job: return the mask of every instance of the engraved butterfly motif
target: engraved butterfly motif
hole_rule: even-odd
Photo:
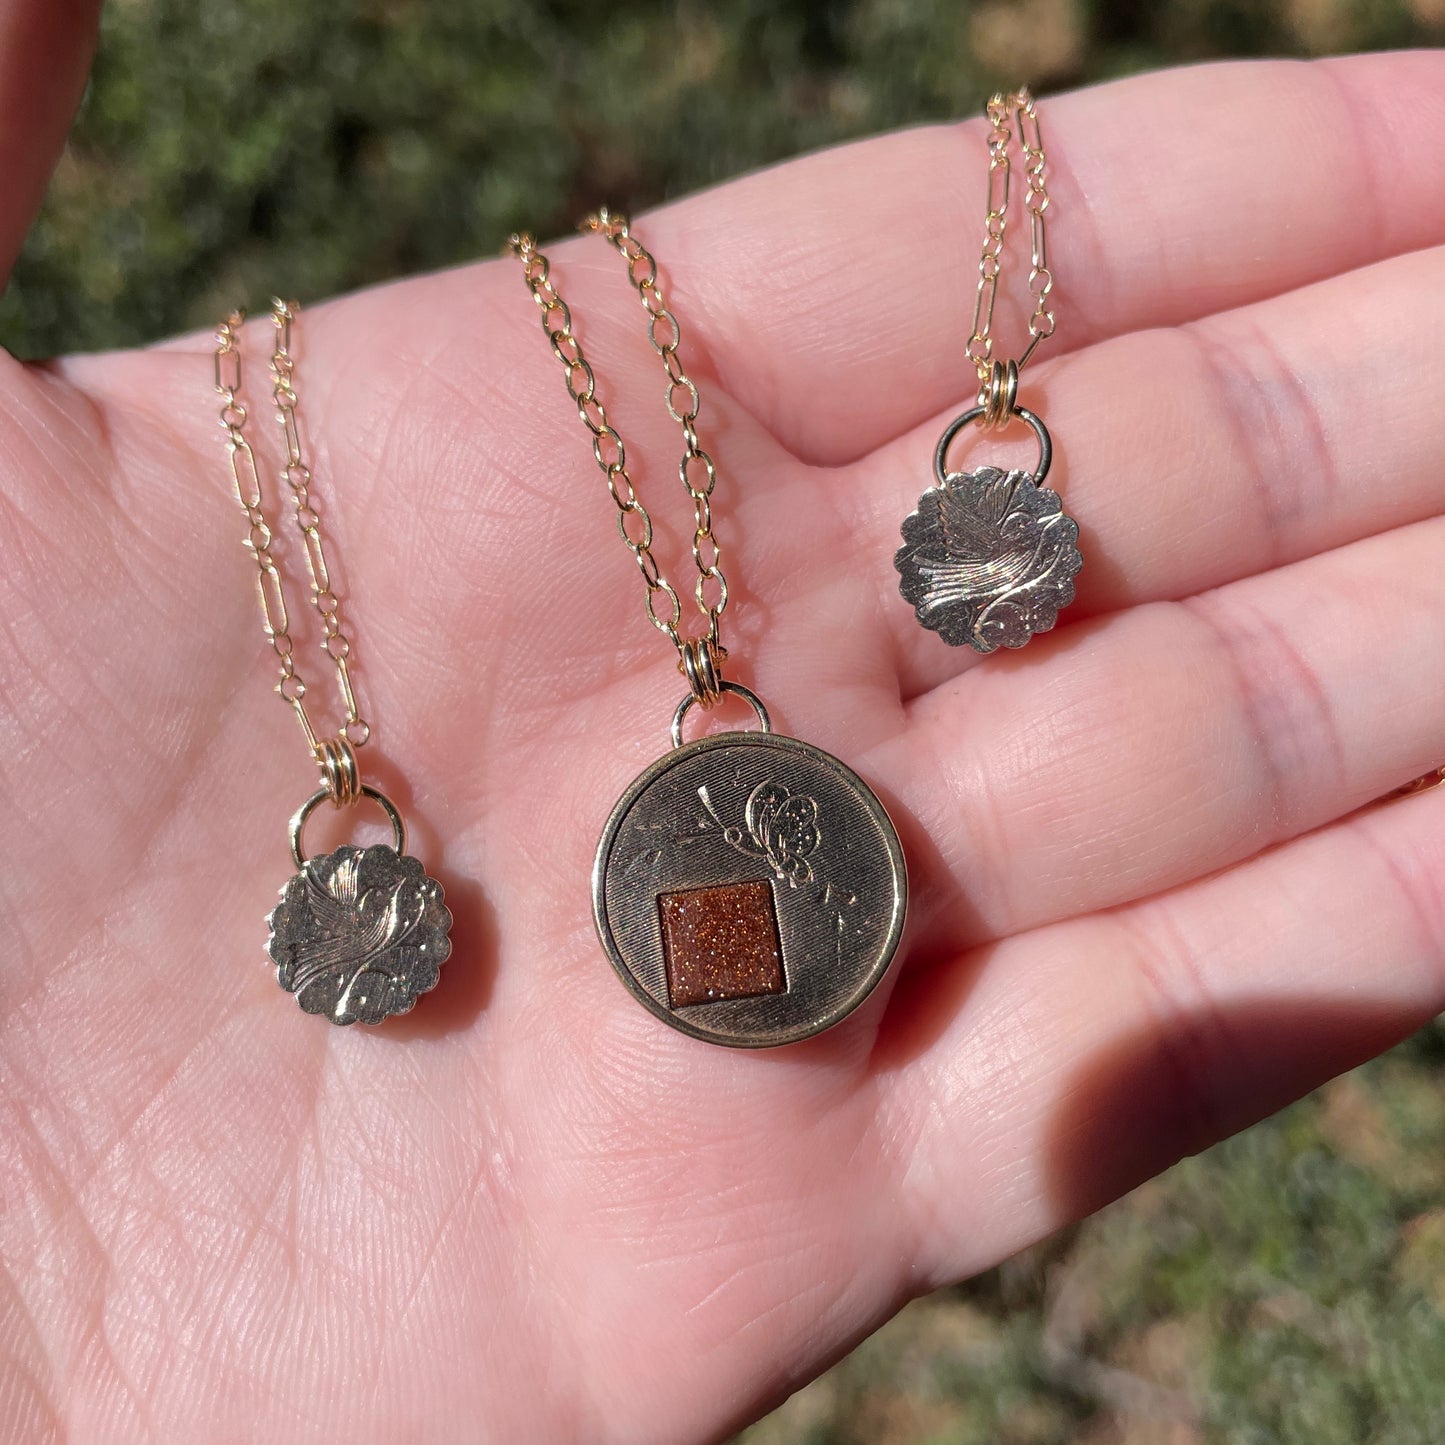
[[[813,881],[813,869],[808,857],[819,847],[818,806],[813,797],[791,793],[787,787],[773,782],[763,782],[753,789],[746,804],[743,826],[733,825],[724,830],[724,840],[738,851],[765,859],[776,877],[795,888]]]
[[[278,982],[295,995],[305,1012],[327,1014],[335,1023],[376,1022],[410,1008],[418,995],[433,986],[449,950],[450,915],[441,902],[441,888],[423,872],[417,860],[381,848],[377,886],[362,888],[363,851],[348,846],[323,859],[315,859],[284,888],[282,904],[273,912],[270,952],[277,965]],[[329,872],[318,865],[335,862]]]

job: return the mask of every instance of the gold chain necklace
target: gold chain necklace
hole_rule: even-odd
[[[280,983],[308,1013],[325,1014],[334,1024],[375,1023],[412,1008],[418,996],[432,988],[450,951],[450,918],[441,887],[405,849],[406,831],[401,815],[384,793],[361,781],[356,753],[371,737],[370,725],[361,716],[351,676],[351,645],[328,567],[319,514],[312,496],[312,474],[302,452],[291,333],[297,305],[277,300],[273,304],[274,347],[270,362],[272,393],[287,450],[281,477],[289,487],[310,581],[311,601],[322,621],[322,648],[333,667],[345,722],[334,737],[318,737],[306,705],[306,684],[297,670],[284,584],[272,553],[273,532],[266,517],[259,468],[247,437],[248,411],[241,401],[243,312],[233,312],[215,333],[214,386],[223,399],[220,415],[235,495],[249,523],[245,544],[258,566],[256,582],[264,631],[280,668],[276,691],[295,714],[311,754],[321,769],[323,785],[292,815],[289,842],[298,873],[281,889],[281,901],[268,917],[268,948]],[[348,807],[364,796],[379,804],[393,827],[394,845],[346,846],[308,859],[301,844],[305,822],[323,801]]]
[[[1059,611],[1074,599],[1074,578],[1082,566],[1076,522],[1064,513],[1059,495],[1043,486],[1052,458],[1052,441],[1042,419],[1017,403],[1019,375],[1040,342],[1055,334],[1055,314],[1048,303],[1054,280],[1047,261],[1045,157],[1035,105],[1027,89],[993,96],[986,109],[990,123],[986,236],[980,260],[972,333],[965,352],[979,373],[978,403],[948,424],[934,453],[935,480],[902,526],[904,544],[895,555],[902,595],[914,608],[918,621],[951,645],[967,644],[980,653],[1023,646],[1033,635],[1054,627]],[[1011,170],[1009,150],[1015,128],[1024,155],[1031,248],[1029,290],[1035,305],[1029,324],[1030,342],[1019,361],[995,358],[991,330],[1007,223]],[[1015,417],[1027,423],[1038,440],[1041,458],[1033,473],[985,467],[971,473],[947,472],[948,447],[965,427],[976,422],[984,430],[1004,428]]]
[[[644,578],[648,619],[672,642],[689,689],[672,716],[672,750],[635,779],[612,810],[598,846],[592,876],[594,915],[601,942],[618,975],[640,1002],[670,1026],[709,1043],[760,1048],[790,1043],[828,1029],[853,1011],[885,974],[897,949],[906,910],[907,874],[897,835],[883,806],[857,775],[821,749],[773,732],[764,704],[747,688],[723,678],[719,620],[729,599],[712,522],[717,468],[698,440],[699,392],[679,360],[680,325],[665,303],[656,262],[621,216],[602,211],[582,224],[618,251],[648,316],[648,336],[666,371],[666,408],[683,430],[685,449],[678,473],[694,508],[694,599],[705,628],[692,637],[682,634],[683,605],[652,553],[653,524],[631,481],[622,438],[611,423],[545,256],[528,234],[510,238],[554,353],[565,369],[568,393],[592,436],[593,454],[616,505],[618,530]],[[694,704],[707,709],[731,692],[754,708],[759,731],[718,733],[684,744],[683,722]]]

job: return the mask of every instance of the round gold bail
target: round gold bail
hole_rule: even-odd
[[[720,699],[725,689],[721,671],[721,661],[726,654],[709,634],[681,643],[679,666],[688,683],[692,697],[706,709],[716,704]]]
[[[356,754],[351,744],[343,735],[323,740],[317,747],[317,760],[322,772],[325,790],[333,805],[339,807],[352,805],[363,793]]]

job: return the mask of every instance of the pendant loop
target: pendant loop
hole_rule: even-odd
[[[298,869],[304,869],[307,861],[302,845],[302,831],[311,814],[324,801],[330,800],[331,794],[327,788],[321,788],[303,803],[290,820],[289,831],[291,852]],[[394,836],[394,850],[399,856],[406,853],[406,829],[401,815],[390,799],[378,789],[366,784],[359,784],[358,795],[372,799],[382,808],[391,823]]]
[[[719,695],[729,693],[738,695],[752,707],[758,719],[759,731],[764,734],[771,733],[771,722],[764,704],[751,690],[740,684],[719,679],[718,684]],[[699,699],[691,693],[681,701],[675,712],[671,727],[671,736],[674,749],[682,746],[682,729],[686,715]]]
[[[945,430],[935,451],[934,470],[938,485],[943,486],[947,475],[946,455],[951,443],[965,427],[987,414],[988,408],[978,404],[961,414]],[[1026,408],[1015,406],[1011,415],[1023,420],[1033,431],[1039,443],[1040,453],[1038,465],[1032,475],[1034,486],[1041,486],[1050,468],[1052,459],[1052,442],[1046,427],[1038,416]]]

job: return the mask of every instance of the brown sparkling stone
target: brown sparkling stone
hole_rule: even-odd
[[[771,882],[761,880],[661,894],[658,899],[666,963],[670,1006],[675,1007],[786,992],[786,987]]]

